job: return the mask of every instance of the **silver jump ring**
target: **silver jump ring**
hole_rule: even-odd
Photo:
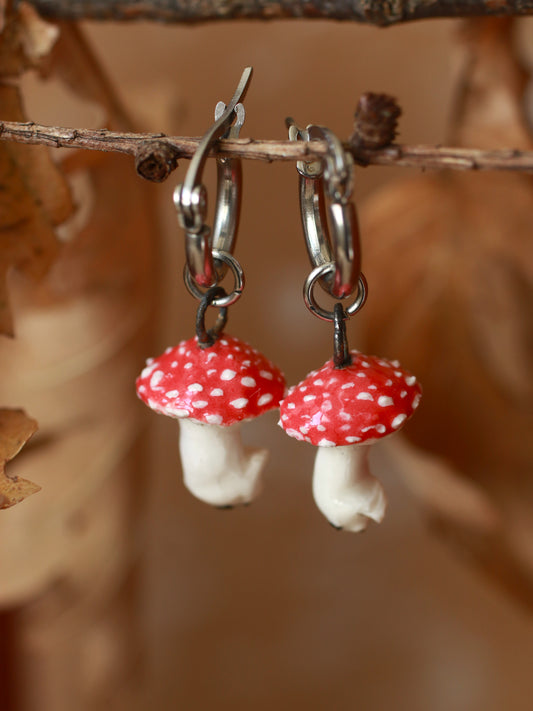
[[[221,263],[229,267],[234,279],[234,290],[225,296],[214,299],[210,304],[216,307],[227,307],[235,303],[240,297],[244,288],[245,282],[244,272],[241,266],[235,257],[228,253],[218,250],[212,250],[212,254],[214,262]],[[187,263],[184,268],[184,278],[185,284],[189,292],[197,299],[201,300],[205,297],[205,292],[201,290],[194,280]],[[218,277],[215,282],[218,284]]]
[[[321,265],[312,270],[305,282],[303,292],[304,301],[308,309],[316,316],[322,320],[333,322],[335,319],[334,311],[329,311],[321,307],[317,302],[314,295],[314,287],[316,282],[335,271],[335,262],[330,262]],[[363,273],[360,273],[358,280],[358,290],[355,300],[344,310],[347,317],[352,315],[362,308],[366,300],[368,292],[368,287],[366,279]]]

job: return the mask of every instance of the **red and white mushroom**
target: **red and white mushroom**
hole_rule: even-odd
[[[138,396],[156,412],[180,419],[180,451],[185,485],[199,499],[216,506],[231,506],[250,502],[260,490],[260,477],[269,453],[262,449],[244,448],[240,436],[240,424],[277,407],[285,392],[285,380],[280,370],[256,350],[238,339],[223,334],[211,347],[201,348],[196,337],[169,348],[157,358],[150,359],[136,382]]]
[[[382,485],[371,474],[368,464],[369,445],[399,430],[418,406],[422,389],[414,377],[396,362],[351,351],[352,364],[336,369],[331,359],[320,369],[309,374],[305,380],[290,390],[286,398],[280,404],[280,426],[291,436],[319,447],[316,457],[313,478],[313,492],[318,508],[335,527],[357,532],[365,529],[370,519],[380,523],[385,514],[386,500]]]

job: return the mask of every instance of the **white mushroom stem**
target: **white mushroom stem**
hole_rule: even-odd
[[[371,519],[379,523],[383,520],[386,507],[386,498],[380,482],[371,474],[368,463],[369,445],[354,445],[331,447],[319,447],[316,457],[313,478],[313,493],[317,506],[332,525],[355,533],[364,530]]]
[[[231,506],[248,503],[256,497],[261,488],[260,476],[268,457],[268,450],[243,447],[240,434],[241,422],[227,427],[204,424],[191,419],[180,419],[180,451],[185,485],[195,496],[205,502],[215,506]]]

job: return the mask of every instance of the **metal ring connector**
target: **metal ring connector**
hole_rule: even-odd
[[[243,269],[239,263],[233,255],[217,250],[212,250],[212,255],[215,263],[229,267],[234,279],[234,288],[230,293],[223,297],[213,299],[210,304],[216,307],[228,307],[237,301],[240,297],[244,288],[245,280]],[[196,298],[200,300],[204,299],[205,293],[198,286],[194,280],[187,263],[184,268],[184,278],[185,284],[189,292]],[[218,286],[219,277],[216,277],[215,286]]]
[[[352,294],[358,282],[361,268],[361,255],[358,223],[354,206],[351,200],[353,160],[351,154],[345,151],[340,140],[328,129],[322,126],[310,125],[305,129],[300,129],[293,122],[289,127],[289,140],[326,140],[331,150],[323,161],[301,162],[297,164],[299,175],[300,211],[309,257],[314,269],[333,262],[334,268],[326,270],[319,283],[333,298],[342,299]],[[328,225],[328,221],[331,228],[331,237]]]
[[[205,223],[207,211],[207,195],[205,187],[201,182],[202,171],[209,152],[220,138],[237,138],[245,118],[245,110],[240,100],[244,98],[252,73],[252,67],[247,67],[244,71],[233,97],[227,106],[222,102],[218,103],[215,110],[215,122],[204,135],[192,159],[183,184],[176,186],[173,197],[180,224],[186,233],[186,257],[190,276],[199,288],[214,286],[222,275],[217,273],[213,261],[213,252],[218,251],[232,254],[239,220],[242,182],[241,163],[239,159],[217,158],[217,196],[213,232]]]
[[[335,319],[335,312],[324,309],[317,302],[314,295],[314,287],[316,282],[328,274],[333,274],[335,270],[335,264],[332,262],[321,265],[312,270],[305,282],[303,292],[304,301],[308,309],[316,316],[322,320],[333,322]],[[366,300],[368,291],[368,287],[366,279],[361,272],[358,279],[358,291],[355,299],[344,311],[347,317],[352,315],[362,308]]]
[[[207,329],[205,325],[205,316],[207,308],[213,305],[217,298],[223,297],[226,293],[223,288],[215,286],[210,288],[203,296],[197,311],[196,322],[196,331],[199,347],[203,349],[211,347],[217,340],[221,334],[227,322],[227,307],[221,307],[213,328]]]

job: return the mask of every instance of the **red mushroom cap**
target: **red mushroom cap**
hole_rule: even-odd
[[[259,352],[240,340],[223,334],[212,347],[203,349],[198,346],[196,337],[169,348],[157,358],[150,359],[136,382],[138,396],[156,412],[177,418],[190,418],[202,423],[228,426],[240,421],[256,417],[269,410],[277,407],[285,391],[285,380],[279,369]]]
[[[290,390],[287,396],[280,404],[281,426],[289,435],[299,440],[307,441],[316,446],[338,446],[375,441],[398,430],[413,413],[420,401],[421,388],[415,377],[400,366],[398,362],[361,354],[352,350],[352,364],[342,369],[335,369],[331,359],[322,368],[309,374],[305,380]]]

